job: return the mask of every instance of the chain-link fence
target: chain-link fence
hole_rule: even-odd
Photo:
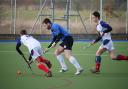
[[[12,11],[11,5],[11,1],[9,0],[7,0],[3,2],[3,0],[0,0],[0,34],[8,34],[12,33],[11,26],[12,22],[11,24],[12,19],[11,14],[12,14],[11,10]]]
[[[95,34],[96,32],[95,27],[92,21],[91,20],[91,13],[94,11],[98,11],[102,10],[102,15],[103,20],[110,24],[113,28],[113,32],[111,33],[118,34],[127,34],[127,28],[128,30],[127,23],[128,25],[127,18],[127,0],[52,0],[46,0],[44,7],[41,12],[39,16],[38,20],[34,27],[32,35],[33,34],[49,34],[49,32],[48,32],[42,28],[41,23],[42,20],[46,17],[48,17],[52,19],[53,13],[53,9],[54,11],[54,18],[56,18],[54,21],[64,26],[65,28],[67,25],[67,20],[64,19],[67,14],[67,9],[69,9],[69,24],[70,32],[73,34]],[[0,0],[0,34],[18,34],[21,29],[28,29],[29,33],[31,31],[33,24],[34,24],[37,17],[38,12],[41,10],[42,5],[43,5],[45,0]],[[69,3],[69,8],[67,8],[67,6]],[[53,7],[53,3],[54,5],[54,10]],[[101,1],[102,1],[102,5],[101,2]]]

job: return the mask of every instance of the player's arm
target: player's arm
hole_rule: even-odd
[[[93,40],[92,44],[94,44],[101,40],[102,38],[103,37],[99,34],[101,33],[99,33],[97,38],[94,40]]]
[[[32,59],[31,53],[29,56],[29,59],[27,60],[31,61]]]
[[[44,53],[48,52],[50,48],[52,48],[56,46],[56,45],[60,40],[63,35],[61,34],[58,35],[53,37],[53,39],[49,46],[44,50]]]
[[[106,30],[102,31],[105,33],[111,32],[112,31],[112,27],[109,26]]]
[[[33,62],[32,58],[32,54],[30,54],[28,60],[29,64],[32,64]]]
[[[46,49],[42,52],[44,53],[48,52],[51,47],[52,49],[53,45],[55,45],[56,36],[54,36],[51,42],[47,48],[44,48]]]
[[[57,44],[60,40],[62,38],[63,34],[61,34],[61,33],[57,35],[56,38],[55,43]]]
[[[112,31],[112,27],[108,24],[104,22],[102,22],[100,23],[103,28],[104,28],[102,32],[105,33],[111,32]]]
[[[52,41],[47,48],[50,48],[55,41],[56,40],[56,36],[54,36],[52,40]]]
[[[19,39],[16,46],[16,51],[21,55],[23,55],[22,51],[20,49],[21,43]]]
[[[56,36],[54,36],[52,41],[48,47],[49,48],[52,46],[54,46],[59,42],[63,35],[64,34],[59,34]]]

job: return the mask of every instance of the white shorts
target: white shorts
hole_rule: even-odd
[[[31,55],[33,62],[35,59],[43,54],[43,52],[41,48],[42,47],[35,47],[33,50],[32,48]]]
[[[99,49],[105,48],[109,51],[111,51],[115,49],[113,45],[113,44],[112,40],[108,40],[110,41],[106,44],[105,45],[102,41],[101,47],[100,45]]]

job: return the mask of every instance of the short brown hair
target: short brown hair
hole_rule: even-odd
[[[45,18],[42,23],[42,24],[45,23],[45,24],[50,23],[51,25],[51,22],[49,18]]]
[[[97,11],[96,11],[92,13],[93,15],[99,19],[100,19],[100,13]]]
[[[28,32],[24,29],[23,28],[20,32],[21,35],[26,35],[27,33]]]

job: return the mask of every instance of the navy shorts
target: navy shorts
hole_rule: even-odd
[[[59,45],[65,49],[70,50],[72,50],[73,43],[73,39],[72,36],[69,36],[65,37],[65,38],[61,44]]]

